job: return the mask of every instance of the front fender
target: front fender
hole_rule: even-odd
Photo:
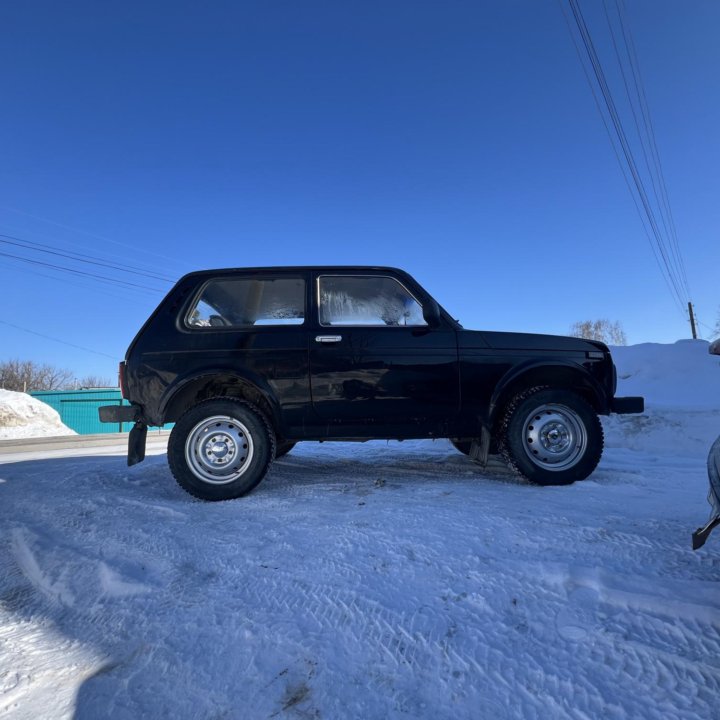
[[[510,398],[525,388],[546,385],[569,389],[580,388],[583,395],[591,394],[592,403],[598,413],[604,414],[608,413],[610,400],[606,390],[598,379],[592,375],[586,366],[573,361],[554,358],[550,360],[532,360],[519,364],[508,371],[499,381],[491,397],[488,410],[490,423],[494,421],[499,411]]]

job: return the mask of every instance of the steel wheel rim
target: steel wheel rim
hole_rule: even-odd
[[[196,424],[189,434],[185,446],[185,456],[188,466],[196,477],[205,482],[215,485],[222,485],[230,483],[242,476],[250,466],[254,453],[254,445],[251,434],[244,424],[229,416],[223,415],[209,417]]]
[[[574,467],[584,455],[588,442],[587,430],[579,415],[567,406],[555,404],[544,404],[529,413],[523,425],[522,436],[523,447],[529,459],[536,465],[546,470],[557,472]]]

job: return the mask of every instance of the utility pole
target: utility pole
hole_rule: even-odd
[[[688,308],[692,334],[693,339],[697,339],[696,325],[695,320],[692,302],[688,302]]]

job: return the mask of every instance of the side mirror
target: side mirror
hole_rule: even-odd
[[[720,338],[718,338],[718,339],[711,343],[709,347],[709,353],[712,354],[716,355],[720,355]]]
[[[434,300],[430,299],[423,304],[423,317],[429,327],[434,328],[439,327],[441,323],[441,317],[439,305]]]

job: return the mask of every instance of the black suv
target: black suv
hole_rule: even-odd
[[[175,423],[168,444],[168,465],[179,484],[194,496],[212,501],[234,498],[249,492],[263,479],[273,459],[289,452],[297,441],[449,438],[460,451],[485,464],[489,453],[500,453],[512,467],[534,483],[560,486],[592,474],[603,452],[603,433],[598,414],[643,412],[643,398],[615,398],[616,371],[607,347],[599,342],[567,337],[464,330],[407,272],[387,267],[274,267],[204,271],[188,274],[177,283],[136,336],[120,366],[121,387],[131,406],[100,408],[103,422],[135,422],[129,438],[128,465],[144,459],[147,426]]]

